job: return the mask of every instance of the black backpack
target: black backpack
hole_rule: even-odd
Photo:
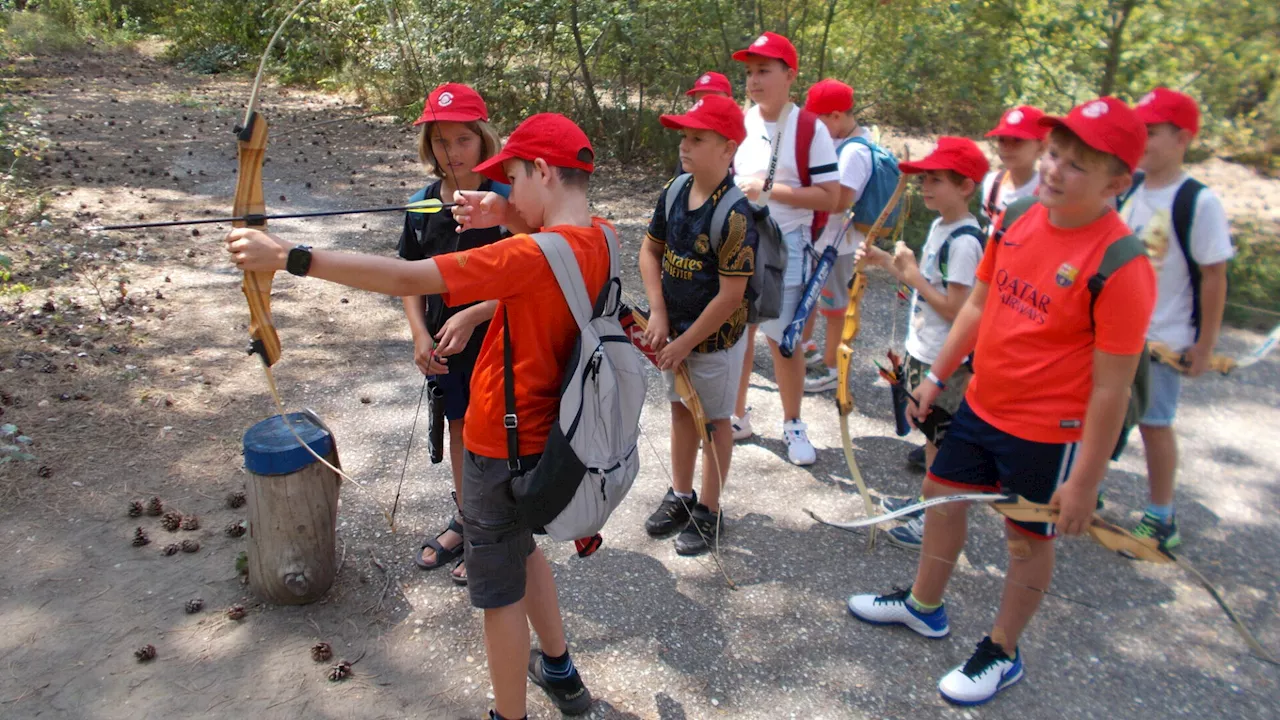
[[[972,225],[964,225],[953,230],[944,242],[938,253],[938,267],[941,278],[942,286],[944,290],[948,287],[947,272],[950,245],[952,240],[963,236],[969,236],[976,239],[984,250],[987,236],[980,228]]]
[[[1108,246],[1096,271],[1089,279],[1087,285],[1090,295],[1089,313],[1092,324],[1095,304],[1107,281],[1112,275],[1131,261],[1147,255],[1145,244],[1135,235],[1129,234],[1114,241]],[[1122,428],[1110,459],[1118,459],[1126,446],[1131,429],[1139,423],[1149,407],[1150,397],[1149,383],[1150,363],[1150,354],[1144,345],[1134,378]],[[1003,237],[1005,231],[1039,201],[1034,197],[1026,197],[1013,202],[1007,207],[993,236],[997,241]]]
[[[1188,178],[1177,188],[1172,207],[1172,220],[1173,234],[1186,262],[1191,283],[1193,303],[1191,320],[1195,331],[1195,339],[1199,339],[1201,323],[1201,274],[1200,267],[1193,257],[1191,249],[1191,235],[1199,192],[1205,188],[1204,184],[1193,178]],[[1139,171],[1134,174],[1132,185],[1128,191],[1118,198],[1117,204],[1119,211],[1123,211],[1128,202],[1145,180],[1145,172]]]

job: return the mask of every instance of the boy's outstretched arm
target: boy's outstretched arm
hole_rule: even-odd
[[[358,289],[394,296],[443,294],[448,291],[434,260],[408,262],[395,258],[317,250],[313,250],[311,266],[308,275]],[[229,233],[226,239],[228,251],[239,269],[249,271],[281,271],[285,269],[288,254],[295,244],[257,229],[240,228]]]
[[[966,357],[972,353],[976,345],[980,324],[989,286],[984,282],[976,281],[973,289],[952,324],[943,347],[932,366],[931,373],[944,381],[957,369]],[[925,422],[932,404],[942,389],[932,382],[922,382],[913,394],[918,402],[914,408],[908,408],[908,412],[919,422]]]
[[[1097,491],[1105,475],[1122,428],[1132,384],[1142,354],[1116,355],[1095,350],[1093,364],[1093,387],[1084,420],[1082,439],[1079,452],[1066,481],[1053,495],[1050,504],[1061,508],[1061,514],[1057,522],[1058,531],[1067,535],[1077,535],[1088,529],[1097,501]]]

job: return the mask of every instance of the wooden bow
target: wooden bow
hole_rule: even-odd
[[[849,429],[849,416],[854,410],[854,398],[851,386],[851,373],[854,342],[860,330],[861,320],[861,304],[866,285],[864,267],[866,260],[865,256],[855,267],[855,274],[850,286],[850,296],[846,311],[837,353],[838,382],[836,390],[836,403],[839,414],[841,436],[844,454],[852,478],[856,485],[863,500],[868,518],[874,514],[875,507],[856,461]],[[894,193],[865,236],[863,247],[868,250],[880,236],[889,217],[902,199],[906,189],[907,177],[905,173],[900,176]],[[870,526],[868,548],[875,546],[875,525]],[[847,235],[854,219],[850,215],[842,232]],[[909,160],[909,151],[904,151],[904,157]]]
[[[1260,361],[1280,343],[1280,325],[1277,325],[1256,349],[1239,359],[1223,355],[1216,354],[1211,357],[1209,368],[1225,376],[1235,369],[1248,367]],[[1176,369],[1180,372],[1185,372],[1191,367],[1191,361],[1186,353],[1179,353],[1163,343],[1153,342],[1148,345],[1151,359]]]
[[[1227,616],[1238,633],[1257,658],[1275,665],[1280,663],[1256,638],[1215,587],[1203,574],[1183,559],[1175,556],[1152,538],[1141,538],[1127,530],[1102,518],[1095,513],[1091,517],[1088,533],[1091,538],[1106,548],[1130,558],[1158,564],[1173,564],[1187,572],[1207,591]],[[808,509],[804,511],[817,522],[840,529],[852,531],[862,527],[874,527],[880,523],[943,504],[962,502],[977,502],[986,503],[1010,520],[1022,522],[1057,523],[1061,513],[1059,508],[1030,501],[1015,494],[971,493],[934,497],[882,515],[845,522],[835,522],[824,520]],[[952,564],[949,560],[929,556]],[[1048,592],[1042,589],[1028,588],[1040,592]]]

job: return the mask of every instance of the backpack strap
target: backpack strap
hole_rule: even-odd
[[[1001,169],[997,173],[994,179],[986,201],[984,209],[988,218],[993,220],[996,216],[997,212],[996,206],[1002,184],[1007,175],[1007,170]]]
[[[1121,195],[1117,197],[1117,210],[1123,209],[1129,200],[1143,184],[1145,180],[1145,172],[1141,170],[1133,172],[1132,180],[1130,188]]]
[[[999,224],[995,226],[992,236],[998,243],[1008,229],[1029,210],[1039,202],[1037,196],[1028,196],[1014,201],[1008,205],[999,217]],[[991,222],[995,223],[995,217]]]
[[[717,254],[723,241],[723,231],[729,213],[737,202],[746,197],[736,185],[731,185],[718,201],[713,211],[710,228],[711,233],[710,242],[712,250]]]
[[[1205,188],[1204,184],[1190,177],[1176,191],[1172,208],[1172,221],[1173,231],[1184,257],[1188,269],[1193,299],[1191,320],[1195,331],[1195,339],[1199,339],[1201,320],[1201,273],[1199,264],[1194,259],[1191,247],[1191,235],[1199,192]]]
[[[1094,307],[1108,279],[1121,268],[1134,259],[1147,255],[1145,244],[1135,235],[1129,234],[1114,241],[1108,246],[1100,263],[1095,273],[1089,280],[1087,285],[1090,295],[1089,313],[1092,327],[1097,327],[1094,318]]]
[[[780,154],[782,138],[785,133],[785,128],[790,115],[794,107],[789,101],[780,112],[775,124],[775,130],[771,142],[770,160],[762,190],[758,198],[757,204],[761,206],[767,205],[772,189]]]
[[[680,192],[690,180],[691,174],[687,173],[683,173],[674,178],[669,184],[666,191],[664,221],[670,218],[675,206],[676,199]]]
[[[944,241],[938,255],[938,267],[941,278],[942,286],[944,290],[948,287],[947,272],[947,266],[949,258],[949,248],[952,240],[960,237],[967,236],[975,238],[981,247],[985,247],[986,236],[978,227],[971,225],[964,225],[954,229]]]
[[[811,177],[809,167],[810,155],[812,143],[816,133],[817,115],[800,108],[795,137],[795,156],[798,176],[803,187],[811,186]]]

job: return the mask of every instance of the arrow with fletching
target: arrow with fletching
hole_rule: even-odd
[[[260,226],[269,220],[274,220],[391,212],[405,212],[419,214],[433,214],[455,207],[457,203],[443,203],[438,199],[432,198],[403,205],[388,206],[343,210],[320,211],[280,214],[259,214],[249,213],[244,215],[192,220],[179,220],[85,227],[91,231],[125,230],[192,225],[243,222],[249,226]]]

